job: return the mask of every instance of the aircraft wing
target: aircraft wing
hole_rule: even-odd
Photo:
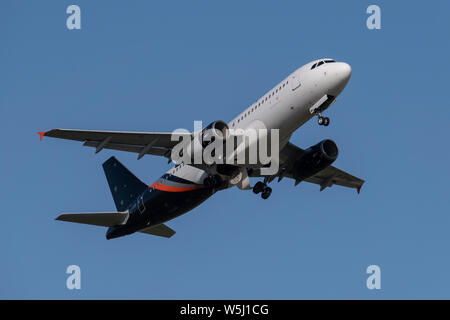
[[[327,187],[330,187],[335,184],[346,187],[353,188],[357,189],[358,193],[365,181],[333,166],[329,166],[315,175],[305,180],[305,181],[317,184],[321,186],[321,191]]]
[[[170,158],[171,149],[180,141],[171,141],[172,133],[166,132],[136,132],[114,131],[70,130],[72,129],[53,129],[46,132],[40,132],[41,137],[49,137],[72,140],[84,142],[82,145],[96,148],[96,152],[100,152],[103,148],[138,153],[138,160],[147,154],[162,156]],[[191,135],[191,133],[177,133],[177,135]]]
[[[304,181],[320,185],[320,191],[324,190],[326,187],[330,187],[333,185],[338,185],[351,188],[355,188],[358,192],[364,183],[365,181],[342,170],[330,165],[316,174],[304,180]],[[277,177],[279,178],[279,182],[284,177],[285,177],[297,180],[292,169],[293,163],[304,154],[304,150],[289,142],[280,153],[280,172],[275,176],[270,177],[270,181]],[[250,176],[256,176],[265,177],[258,174],[250,174]]]

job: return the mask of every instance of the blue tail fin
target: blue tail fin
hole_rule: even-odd
[[[103,163],[103,167],[115,204],[118,211],[125,211],[134,200],[146,190],[148,186],[141,181],[114,157],[110,157],[107,161]]]

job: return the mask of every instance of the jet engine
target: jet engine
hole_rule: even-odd
[[[226,122],[219,120],[211,123],[203,129],[201,133],[202,143],[203,148],[206,148],[205,147],[216,139],[222,139],[225,141],[229,136],[229,128]]]
[[[211,123],[202,130],[202,131],[195,135],[194,139],[190,141],[186,148],[187,152],[187,156],[191,163],[201,163],[203,156],[203,152],[206,147],[215,141],[219,139],[225,144],[226,140],[230,135],[228,125],[223,121],[219,120]],[[178,150],[174,153],[180,156],[178,157],[183,157],[183,150]],[[225,147],[223,149],[225,153],[225,151]]]
[[[308,178],[314,175],[327,167],[333,163],[337,159],[338,153],[338,148],[335,142],[331,140],[326,139],[311,147],[307,149],[301,157],[294,163],[293,170],[295,179],[300,181]]]

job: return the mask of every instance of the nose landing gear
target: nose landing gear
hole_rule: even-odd
[[[327,117],[322,117],[321,113],[318,113],[318,124],[321,125],[328,126],[330,122],[330,119]]]
[[[256,183],[253,188],[253,192],[256,194],[261,193],[261,197],[264,199],[266,199],[271,195],[272,191],[272,189],[271,188],[267,186],[267,184],[260,181]]]

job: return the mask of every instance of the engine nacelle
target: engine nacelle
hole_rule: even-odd
[[[217,139],[222,139],[224,142],[229,136],[229,128],[227,123],[223,121],[219,120],[211,123],[202,130],[201,134],[202,142],[202,146],[205,147],[212,142]]]
[[[223,121],[218,120],[211,123],[207,126],[198,134],[196,134],[194,138],[190,143],[187,148],[187,156],[191,163],[201,163],[203,156],[203,152],[206,147],[214,141],[221,140],[225,144],[226,140],[230,135],[228,124]],[[180,151],[179,155],[181,158],[184,154]]]
[[[314,175],[327,167],[333,163],[337,159],[338,153],[338,148],[335,142],[331,140],[326,139],[311,147],[306,150],[303,156],[296,161],[293,168],[294,174],[294,178],[297,180],[303,180],[308,178]]]

